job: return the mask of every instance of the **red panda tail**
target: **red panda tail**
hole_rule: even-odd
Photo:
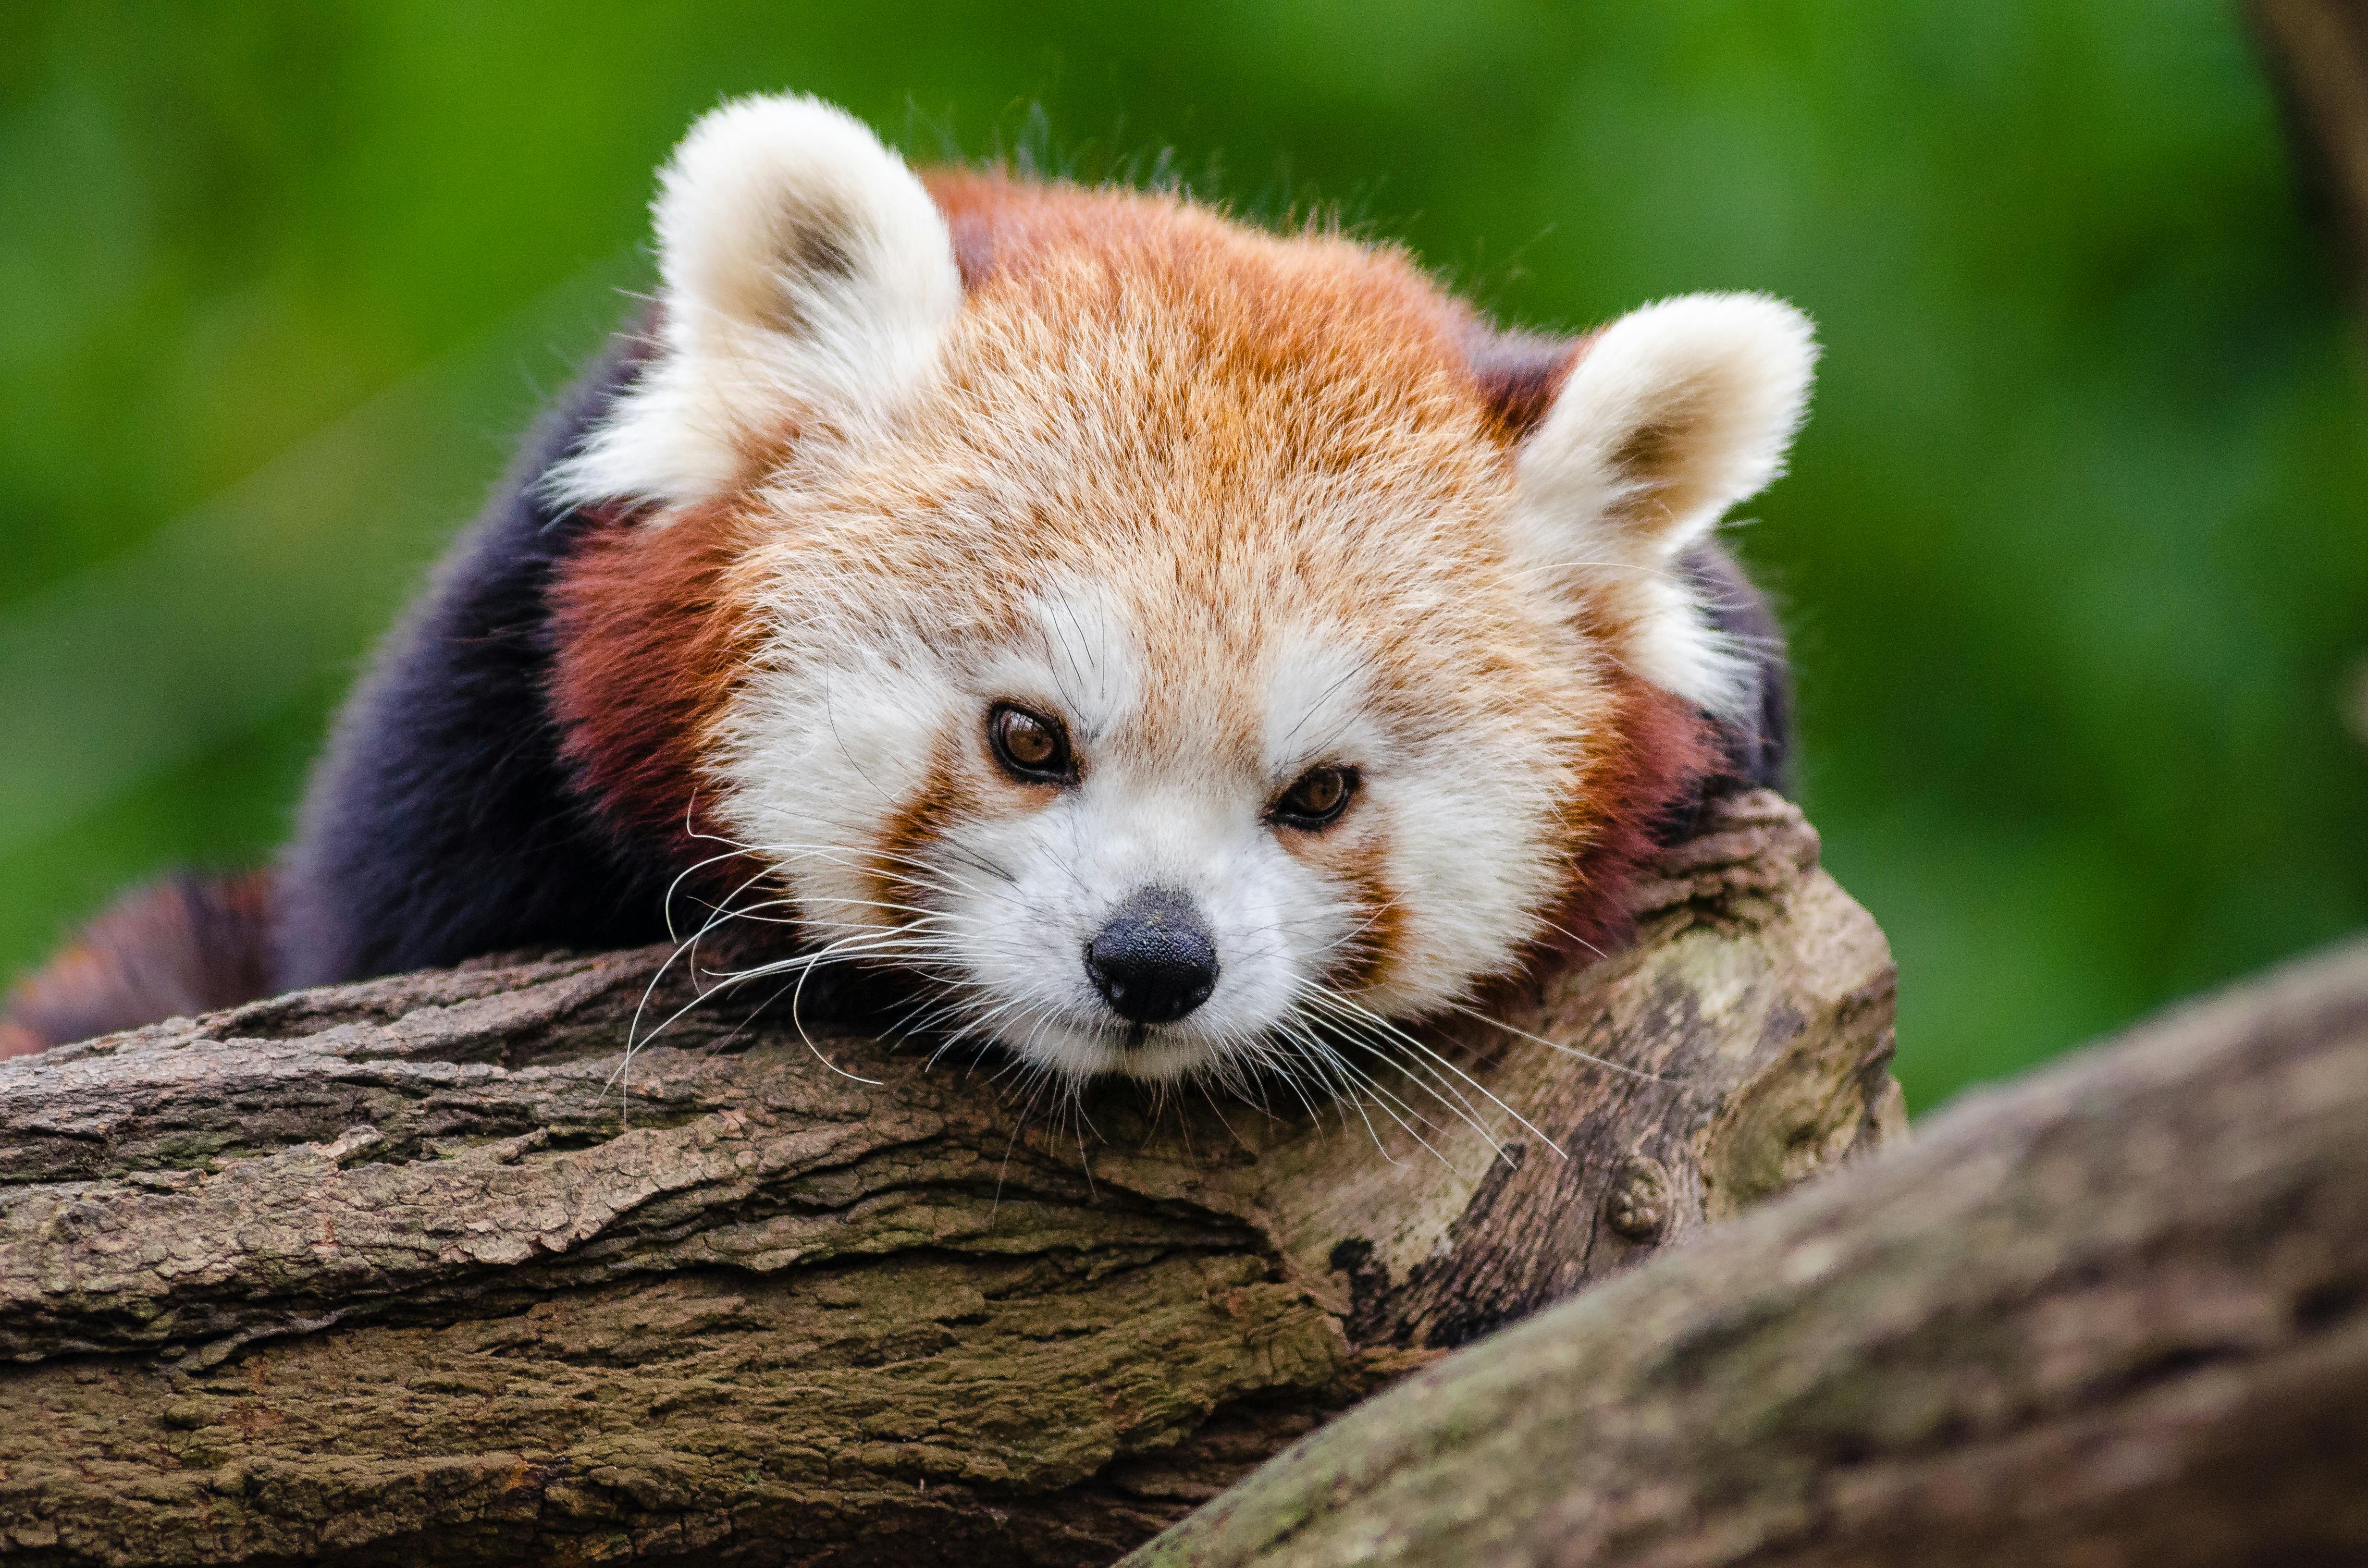
[[[216,878],[178,873],[129,892],[93,920],[75,942],[18,984],[0,1014],[0,1059],[179,1016],[193,1015],[235,1005],[270,993],[269,937],[271,880],[266,872]]]

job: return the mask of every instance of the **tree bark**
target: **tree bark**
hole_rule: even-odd
[[[694,993],[654,951],[469,968],[289,996],[0,1064],[0,1560],[41,1563],[579,1561],[643,1558],[878,1564],[1107,1563],[1325,1418],[1404,1371],[1880,1142],[1902,1124],[1889,1062],[1893,970],[1879,931],[1815,866],[1816,838],[1789,804],[1762,794],[1719,806],[1642,898],[1636,945],[1580,972],[1550,975],[1479,1023],[1358,1062],[1377,1085],[1356,1109],[1180,1103],[1108,1085],[1061,1118],[973,1071],[858,1035],[815,1033]],[[686,1011],[620,1072],[628,1028]]]
[[[2360,0],[2247,0],[2246,11],[2282,102],[2304,195],[2335,245],[2355,302],[2368,302],[2368,5]]]
[[[1128,1568],[1315,1568],[1318,1565],[2328,1565],[2368,1562],[2368,940],[2158,1021],[2120,1044],[1960,1106],[1920,1128],[1913,1144],[1782,1201],[1430,1368],[1316,1434],[1128,1561]]]

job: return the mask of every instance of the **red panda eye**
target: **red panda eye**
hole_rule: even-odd
[[[1277,803],[1270,815],[1277,823],[1304,830],[1317,830],[1327,826],[1340,816],[1357,789],[1360,778],[1353,768],[1338,766],[1324,766],[1310,770],[1294,782]]]
[[[990,710],[988,726],[990,744],[999,764],[1016,778],[1025,782],[1064,784],[1075,780],[1074,760],[1064,729],[1058,721],[1009,704],[998,704]]]

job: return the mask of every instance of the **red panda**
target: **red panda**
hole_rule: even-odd
[[[531,947],[609,948],[657,939],[678,884],[718,908],[782,921],[803,964],[845,959],[909,978],[950,1027],[1060,1075],[1224,1076],[1277,1060],[1307,1029],[1437,1013],[1546,954],[1615,938],[1625,889],[1656,844],[1706,792],[1779,780],[1788,743],[1786,673],[1773,619],[1713,537],[1724,513],[1778,476],[1806,400],[1816,347],[1800,312],[1758,294],[1695,295],[1648,306],[1575,342],[1499,333],[1396,249],[1325,232],[1262,233],[1180,197],[948,170],[918,176],[851,117],[810,98],[734,101],[700,120],[663,172],[655,213],[663,283],[655,301],[541,436],[349,699],[264,901],[174,882],[100,921],[78,949],[19,988],[7,1026],[20,1050],[241,998]]]

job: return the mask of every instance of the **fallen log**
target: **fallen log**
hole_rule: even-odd
[[[2116,1045],[1959,1106],[1921,1127],[1913,1144],[1805,1190],[1436,1365],[1307,1439],[1132,1558],[1127,1568],[1710,1565],[2305,1565],[2368,1562],[2368,940],[2172,1015]]]
[[[1893,971],[1880,932],[1816,866],[1816,837],[1791,805],[1761,794],[1719,805],[1644,893],[1634,948],[1508,1000],[1497,1024],[1469,1023],[1383,1063],[1360,1109],[1185,1102],[1107,1085],[1058,1119],[972,1070],[709,1000],[655,952],[544,959],[309,992],[0,1063],[0,1560],[62,1564],[666,1560],[879,1564],[1106,1564],[1321,1421],[1405,1371],[1881,1142],[1902,1124],[1890,1056]],[[630,1028],[681,1013],[621,1071]]]

